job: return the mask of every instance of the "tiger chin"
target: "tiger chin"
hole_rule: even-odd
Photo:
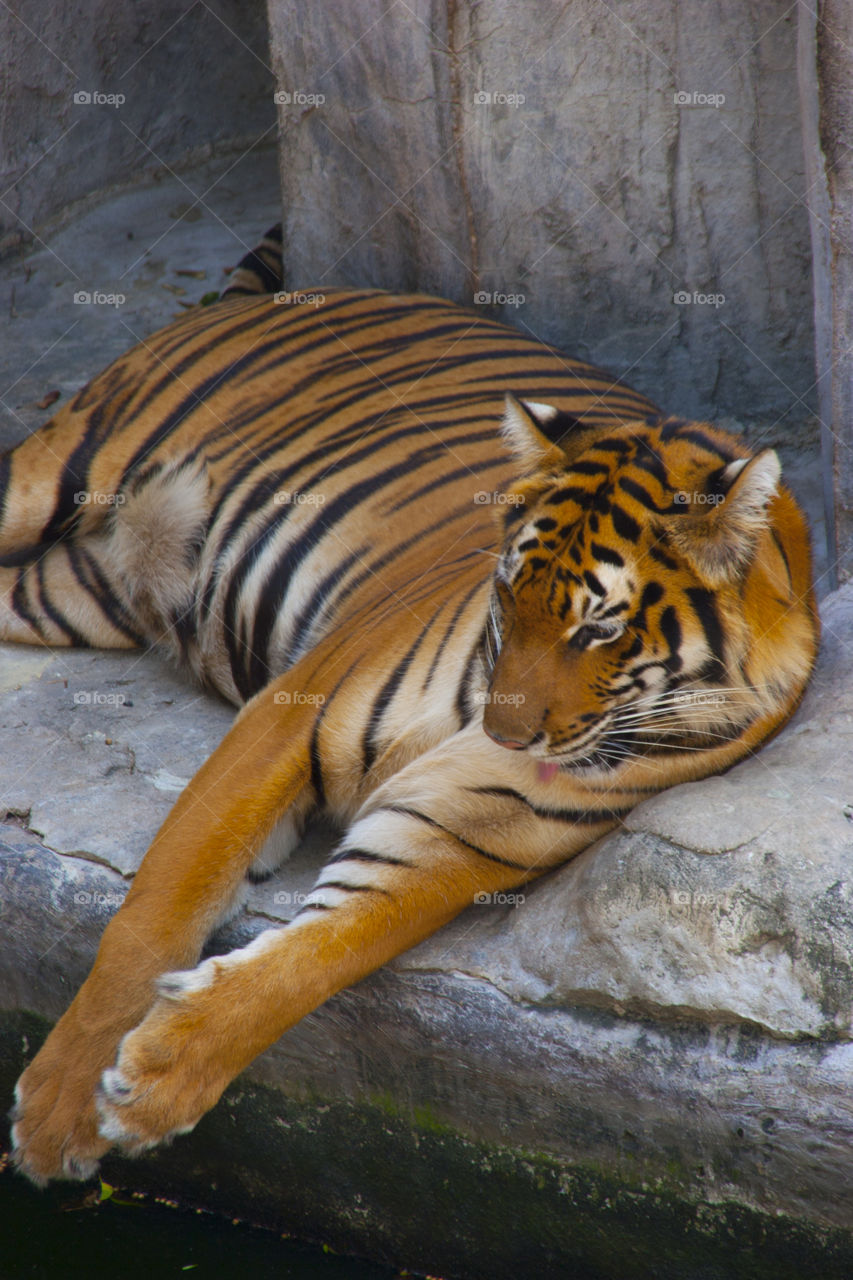
[[[431,934],[484,894],[510,890],[562,864],[617,825],[636,803],[670,785],[724,770],[753,752],[784,725],[803,693],[819,643],[806,526],[770,449],[753,455],[731,434],[664,415],[646,398],[598,370],[440,298],[328,289],[315,307],[279,306],[260,292],[280,270],[278,235],[273,232],[233,276],[232,296],[157,333],[88,385],[46,425],[1,461],[0,632],[6,641],[128,649],[154,644],[240,709],[232,729],[177,800],[104,934],[91,974],[18,1083],[13,1133],[17,1166],[34,1181],[92,1176],[111,1145],[134,1154],[190,1130],[256,1056],[322,1002]],[[208,938],[238,908],[246,879],[287,854],[315,812],[325,812],[346,829],[295,917],[237,952],[200,960]]]

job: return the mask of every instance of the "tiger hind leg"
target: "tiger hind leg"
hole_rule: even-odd
[[[117,648],[136,648],[145,642],[135,625],[132,617],[111,590],[98,560],[83,543],[76,545],[70,542],[47,548],[40,555],[18,566],[0,568],[0,640],[33,645]]]
[[[73,531],[51,546],[42,546],[32,553],[8,554],[0,570],[0,639],[24,643],[112,648],[159,644],[185,659],[194,651],[192,622],[198,559],[209,512],[209,490],[203,467],[178,461],[147,470],[108,497],[107,512],[94,520],[81,521],[82,531]]]

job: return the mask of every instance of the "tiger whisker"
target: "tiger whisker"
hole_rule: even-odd
[[[660,741],[656,740],[644,740],[634,738],[633,741],[638,745],[643,746],[658,747],[662,745]],[[679,743],[678,750],[700,752],[705,749],[701,747],[687,746]],[[705,735],[712,736],[723,737],[723,735]]]

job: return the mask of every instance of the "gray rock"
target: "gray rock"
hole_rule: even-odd
[[[204,6],[183,5],[180,0],[142,0],[128,10],[101,2],[46,11],[30,0],[0,8],[0,43],[4,51],[0,88],[4,108],[0,122],[0,254],[19,243],[32,243],[48,221],[67,217],[70,209],[101,199],[105,190],[166,177],[217,154],[230,154],[232,162],[263,139],[274,127],[273,82],[268,65],[265,10],[260,0],[227,0],[214,11]],[[183,187],[181,219],[195,221],[210,201],[211,185]],[[109,281],[98,277],[77,282],[78,289],[107,288]],[[61,269],[67,266],[60,256],[53,263]],[[122,234],[139,226],[116,227]]]
[[[691,416],[750,413],[773,424],[797,406],[815,411],[810,250],[796,76],[796,18],[783,0],[705,4],[697,0],[615,8],[605,5],[551,7],[504,0],[484,5],[386,5],[375,0],[346,5],[331,24],[323,11],[292,0],[270,0],[272,59],[283,98],[279,110],[286,262],[294,286],[349,283],[443,294],[470,305],[482,293],[490,310],[520,329],[624,375],[671,411]]]
[[[623,1240],[621,1257],[649,1248],[659,1214],[700,1261],[706,1248],[723,1249],[735,1214],[742,1240],[756,1233],[780,1258],[775,1275],[845,1274],[837,1258],[852,1259],[853,1046],[850,1039],[853,931],[850,902],[852,699],[848,679],[853,585],[824,605],[824,647],[816,678],[793,722],[769,747],[725,776],[676,788],[635,809],[623,826],[557,873],[525,889],[523,903],[474,906],[441,932],[309,1016],[253,1064],[191,1138],[134,1167],[107,1162],[108,1175],[175,1190],[232,1211],[242,1203],[288,1228],[463,1275],[517,1275],[510,1221],[519,1209],[557,1233],[536,1275],[556,1276],[579,1259],[605,1268],[602,1239]],[[230,720],[231,709],[191,691],[153,655],[72,652],[56,655],[6,646],[0,652],[3,753],[0,793],[21,818],[2,827],[0,897],[9,926],[0,979],[10,1069],[35,1031],[15,1010],[54,1020],[82,980],[103,927],[179,785],[211,750]],[[450,1251],[430,1235],[428,1202],[403,1212],[384,1173],[391,1149],[409,1176],[482,1188],[497,1219],[467,1243],[462,1225]],[[211,942],[216,952],[244,944],[261,929],[294,913],[329,845],[332,834],[319,828],[274,879],[249,891],[246,910]],[[654,1274],[682,1275],[665,1247]]]

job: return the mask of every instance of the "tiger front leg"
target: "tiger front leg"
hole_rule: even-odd
[[[496,863],[483,866],[478,856],[431,836],[428,849],[415,846],[402,814],[396,823],[369,821],[355,826],[351,835],[366,847],[343,849],[298,914],[290,924],[263,932],[251,945],[226,957],[211,958],[193,970],[166,975],[158,981],[159,999],[142,1024],[123,1039],[115,1067],[104,1073],[98,1102],[102,1136],[135,1153],[192,1128],[239,1072],[290,1027],[340,989],[352,985],[393,957],[434,932],[485,891],[494,892],[518,884],[525,872]],[[399,839],[389,840],[389,825],[396,825]],[[400,854],[384,852],[391,843]]]
[[[548,813],[516,791],[520,772],[536,791],[535,762],[512,760],[476,728],[417,760],[378,788],[325,868],[299,914],[286,926],[265,931],[245,949],[206,961],[193,970],[165,975],[158,984],[160,998],[143,1022],[123,1040],[115,1067],[104,1074],[99,1100],[102,1135],[133,1153],[191,1129],[239,1072],[289,1028],[339,990],[354,983],[436,931],[481,896],[513,888],[568,858],[614,822],[611,814],[602,815],[600,826],[576,824],[565,810]]]

